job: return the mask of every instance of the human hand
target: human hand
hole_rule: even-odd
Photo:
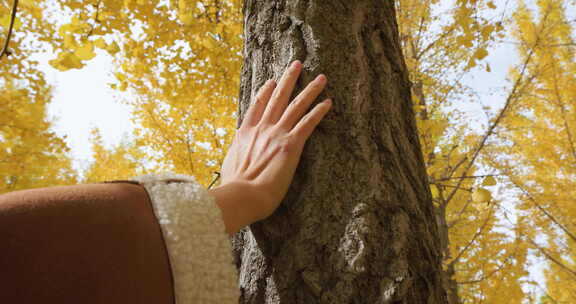
[[[270,216],[279,205],[286,193],[292,180],[305,143],[318,124],[331,107],[331,101],[327,100],[317,105],[307,114],[305,113],[324,88],[327,80],[324,75],[320,75],[313,81],[289,104],[289,100],[303,65],[295,60],[285,72],[277,85],[273,80],[269,80],[260,90],[255,100],[250,106],[240,128],[238,129],[232,144],[224,161],[221,173],[222,183],[213,192],[223,213],[224,221],[237,223],[233,225],[227,225],[227,230],[231,232],[244,226],[241,222],[247,225]],[[241,226],[229,230],[230,226]]]

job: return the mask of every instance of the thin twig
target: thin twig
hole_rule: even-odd
[[[487,174],[489,175],[484,175],[468,176],[452,177],[436,179],[432,181],[433,183],[436,182],[446,181],[454,179],[472,179],[490,177],[497,177],[502,175],[492,174]]]
[[[460,187],[452,185],[445,184],[439,183],[435,183],[435,185],[448,188],[457,188],[457,190],[462,190],[470,192],[472,192],[472,188],[468,188]]]
[[[94,23],[102,23],[98,20],[99,16],[99,12],[100,6],[102,0],[99,0],[94,6],[96,10],[95,16],[93,20],[94,20]],[[90,31],[87,33],[86,38],[86,39],[90,37],[93,33],[94,29],[94,26],[92,25],[90,25]]]
[[[10,53],[8,50],[9,43],[13,29],[16,17],[16,14],[19,0],[14,0],[11,12],[11,18],[7,35],[2,51],[0,53],[0,59],[5,55],[9,57]]]
[[[540,46],[545,47],[575,47],[576,45],[576,43],[557,43],[555,44],[543,44]],[[497,42],[508,44],[516,45],[520,45],[524,46],[528,43],[510,41],[504,40],[498,40]]]
[[[528,85],[537,75],[531,75],[524,83],[523,81],[530,62],[534,53],[534,49],[531,49],[525,61],[523,62],[521,71],[518,78],[506,100],[504,107],[501,109],[493,123],[491,124],[473,153],[471,158],[464,169],[464,176],[469,171],[485,146],[490,136],[495,133],[495,129],[497,128],[513,102],[517,97],[518,91],[522,90],[522,85]],[[465,156],[459,163],[457,167],[452,169],[447,176],[451,177],[456,172],[456,168],[463,164],[469,157]],[[450,202],[455,195],[457,190],[457,189],[448,194],[447,202]],[[460,186],[464,179],[460,179],[456,186]]]
[[[213,180],[209,186],[208,185],[208,189],[212,189],[210,188],[216,183],[219,178],[220,178],[221,174],[220,172],[212,172],[217,175]]]
[[[494,133],[500,122],[503,119],[514,100],[517,98],[518,91],[523,90],[523,86],[529,85],[538,74],[531,75],[524,81],[525,74],[528,69],[535,52],[536,47],[540,46],[540,34],[544,29],[540,27],[538,34],[534,43],[522,65],[518,78],[515,82],[510,93],[507,98],[505,104],[496,117],[493,123],[489,126],[472,155],[470,160],[464,169],[463,175],[466,175],[467,173],[472,167],[486,144],[489,137]],[[455,195],[458,189],[457,188],[449,193],[446,201],[449,203]],[[550,13],[548,10],[543,17],[544,25]],[[448,177],[452,177],[455,173],[457,169],[453,169],[449,172]],[[462,164],[467,159],[466,155],[460,162],[458,166]],[[462,184],[464,180],[460,179],[457,184],[458,188]],[[466,209],[467,203],[462,210]]]

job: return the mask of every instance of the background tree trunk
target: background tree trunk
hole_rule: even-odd
[[[245,60],[242,72],[240,107],[240,119],[258,89],[269,78],[277,79],[291,61],[298,59],[305,64],[297,91],[320,73],[325,73],[330,81],[323,97],[332,97],[335,105],[308,142],[294,181],[282,205],[273,216],[242,231],[234,237],[235,251],[240,274],[241,303],[447,303],[441,279],[441,255],[438,242],[439,238],[413,113],[407,72],[400,48],[393,1],[373,0],[338,1],[314,0],[246,0],[244,9],[245,19]]]

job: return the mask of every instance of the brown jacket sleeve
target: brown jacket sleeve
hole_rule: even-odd
[[[0,195],[0,303],[87,303],[174,303],[170,267],[160,228],[154,216],[150,201],[145,189],[139,185],[124,183],[109,184],[94,184],[27,190]]]

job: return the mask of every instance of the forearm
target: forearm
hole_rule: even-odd
[[[2,272],[0,282],[3,291],[0,295],[0,303],[171,303],[173,295],[170,268],[161,233],[145,190],[138,185],[124,184],[93,184],[29,190],[0,195],[0,268]]]

